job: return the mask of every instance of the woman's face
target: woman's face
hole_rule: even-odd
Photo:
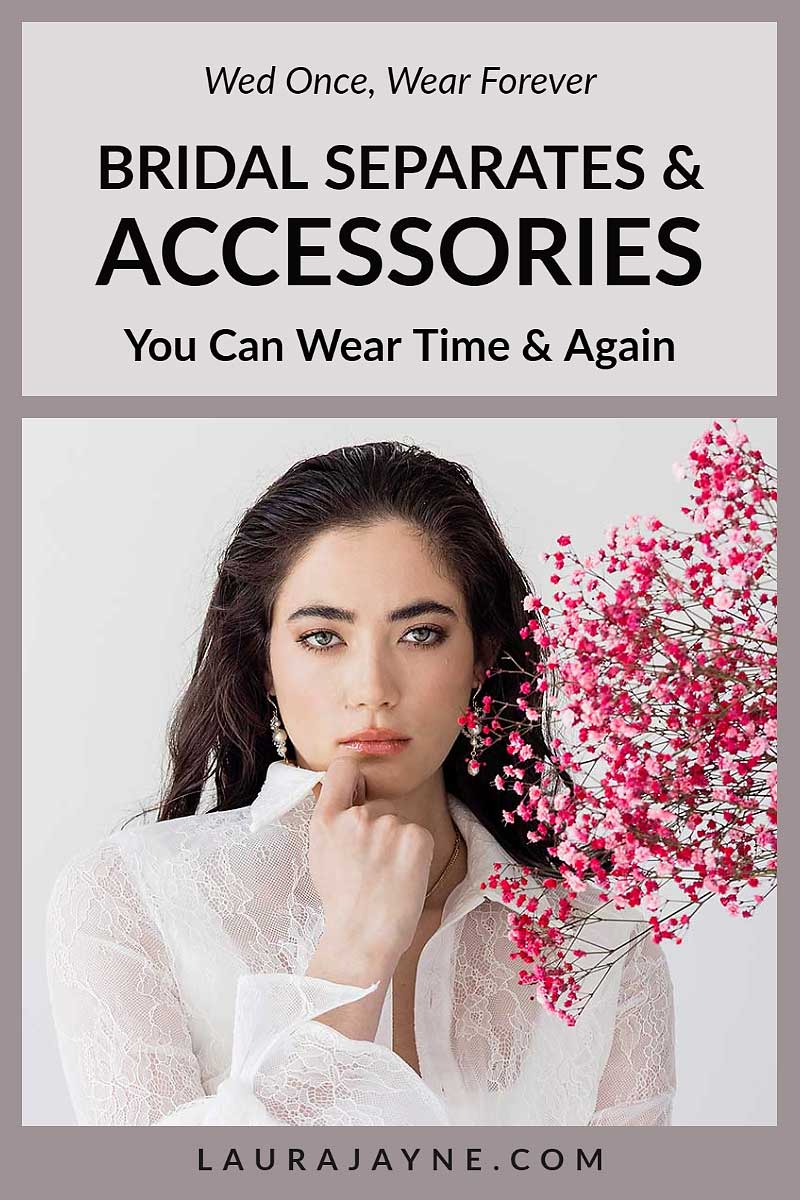
[[[482,664],[476,661],[464,598],[457,583],[437,569],[420,534],[405,521],[391,518],[366,527],[332,529],[313,539],[282,585],[274,605],[269,654],[271,677],[268,690],[275,694],[284,725],[296,751],[298,766],[324,771],[335,756],[346,755],[357,757],[367,781],[367,795],[389,798],[410,792],[437,773],[460,731],[457,718],[468,707],[471,689],[482,679]],[[386,730],[405,740],[398,745],[354,740],[354,734]]]

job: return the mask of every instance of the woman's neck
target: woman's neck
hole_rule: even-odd
[[[445,870],[452,856],[456,841],[456,827],[450,814],[443,778],[441,772],[412,793],[397,799],[398,809],[406,819],[427,828],[434,838],[434,852],[429,874],[429,889],[433,886]],[[467,847],[461,836],[458,854],[424,906],[425,911],[436,911],[443,908],[448,895],[467,875]]]

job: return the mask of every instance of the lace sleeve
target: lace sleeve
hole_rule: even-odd
[[[231,1074],[216,1093],[214,1106],[205,1101],[186,1105],[160,1123],[174,1125],[225,1124],[327,1125],[334,1126],[413,1125],[449,1125],[446,1112],[436,1095],[407,1063],[387,1047],[368,1041],[352,1039],[312,1018],[372,992],[379,983],[363,988],[294,974],[264,974],[239,977]]]
[[[51,893],[47,913],[47,967],[51,1004],[62,1062],[78,1124],[99,1125],[152,1125],[180,1104],[203,1093],[199,1069],[162,939],[147,915],[127,875],[117,849],[106,842],[98,849],[70,861],[60,874]]]
[[[661,946],[653,942],[649,934],[635,943],[627,955],[621,979],[613,1041],[599,1086],[595,1111],[588,1125],[666,1126],[671,1124],[672,1105],[676,1088],[673,991],[666,957]]]
[[[73,860],[61,871],[51,894],[47,914],[47,968],[52,1008],[63,1065],[78,1125],[299,1125],[448,1124],[439,1099],[406,1063],[386,1047],[350,1039],[312,1018],[371,992],[378,984],[363,988],[290,974],[241,975],[237,988],[230,1075],[210,1097],[205,1091],[185,1012],[164,941],[129,876],[116,845],[104,842],[99,850]]]

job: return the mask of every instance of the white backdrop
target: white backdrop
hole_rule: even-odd
[[[549,587],[538,556],[561,532],[571,534],[578,553],[595,549],[608,526],[634,512],[655,514],[675,525],[686,524],[679,511],[688,491],[671,470],[711,418],[573,419],[390,419],[28,419],[23,422],[24,860],[24,1124],[74,1124],[51,1023],[44,967],[44,910],[56,873],[71,855],[104,837],[156,795],[162,776],[166,725],[181,688],[188,678],[218,556],[242,513],[274,477],[299,458],[344,444],[390,438],[416,442],[468,466],[522,566],[545,597]],[[748,922],[709,905],[702,907],[681,947],[666,944],[676,995],[678,1087],[674,1125],[772,1125],[776,1123],[776,894]],[[740,425],[770,461],[776,462],[776,420],[748,417]]]

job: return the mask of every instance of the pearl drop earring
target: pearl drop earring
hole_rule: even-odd
[[[278,708],[271,695],[268,698],[274,710],[273,715],[270,721],[270,726],[273,742],[277,752],[282,759],[287,759],[287,742],[288,738],[287,733],[282,724]]]

